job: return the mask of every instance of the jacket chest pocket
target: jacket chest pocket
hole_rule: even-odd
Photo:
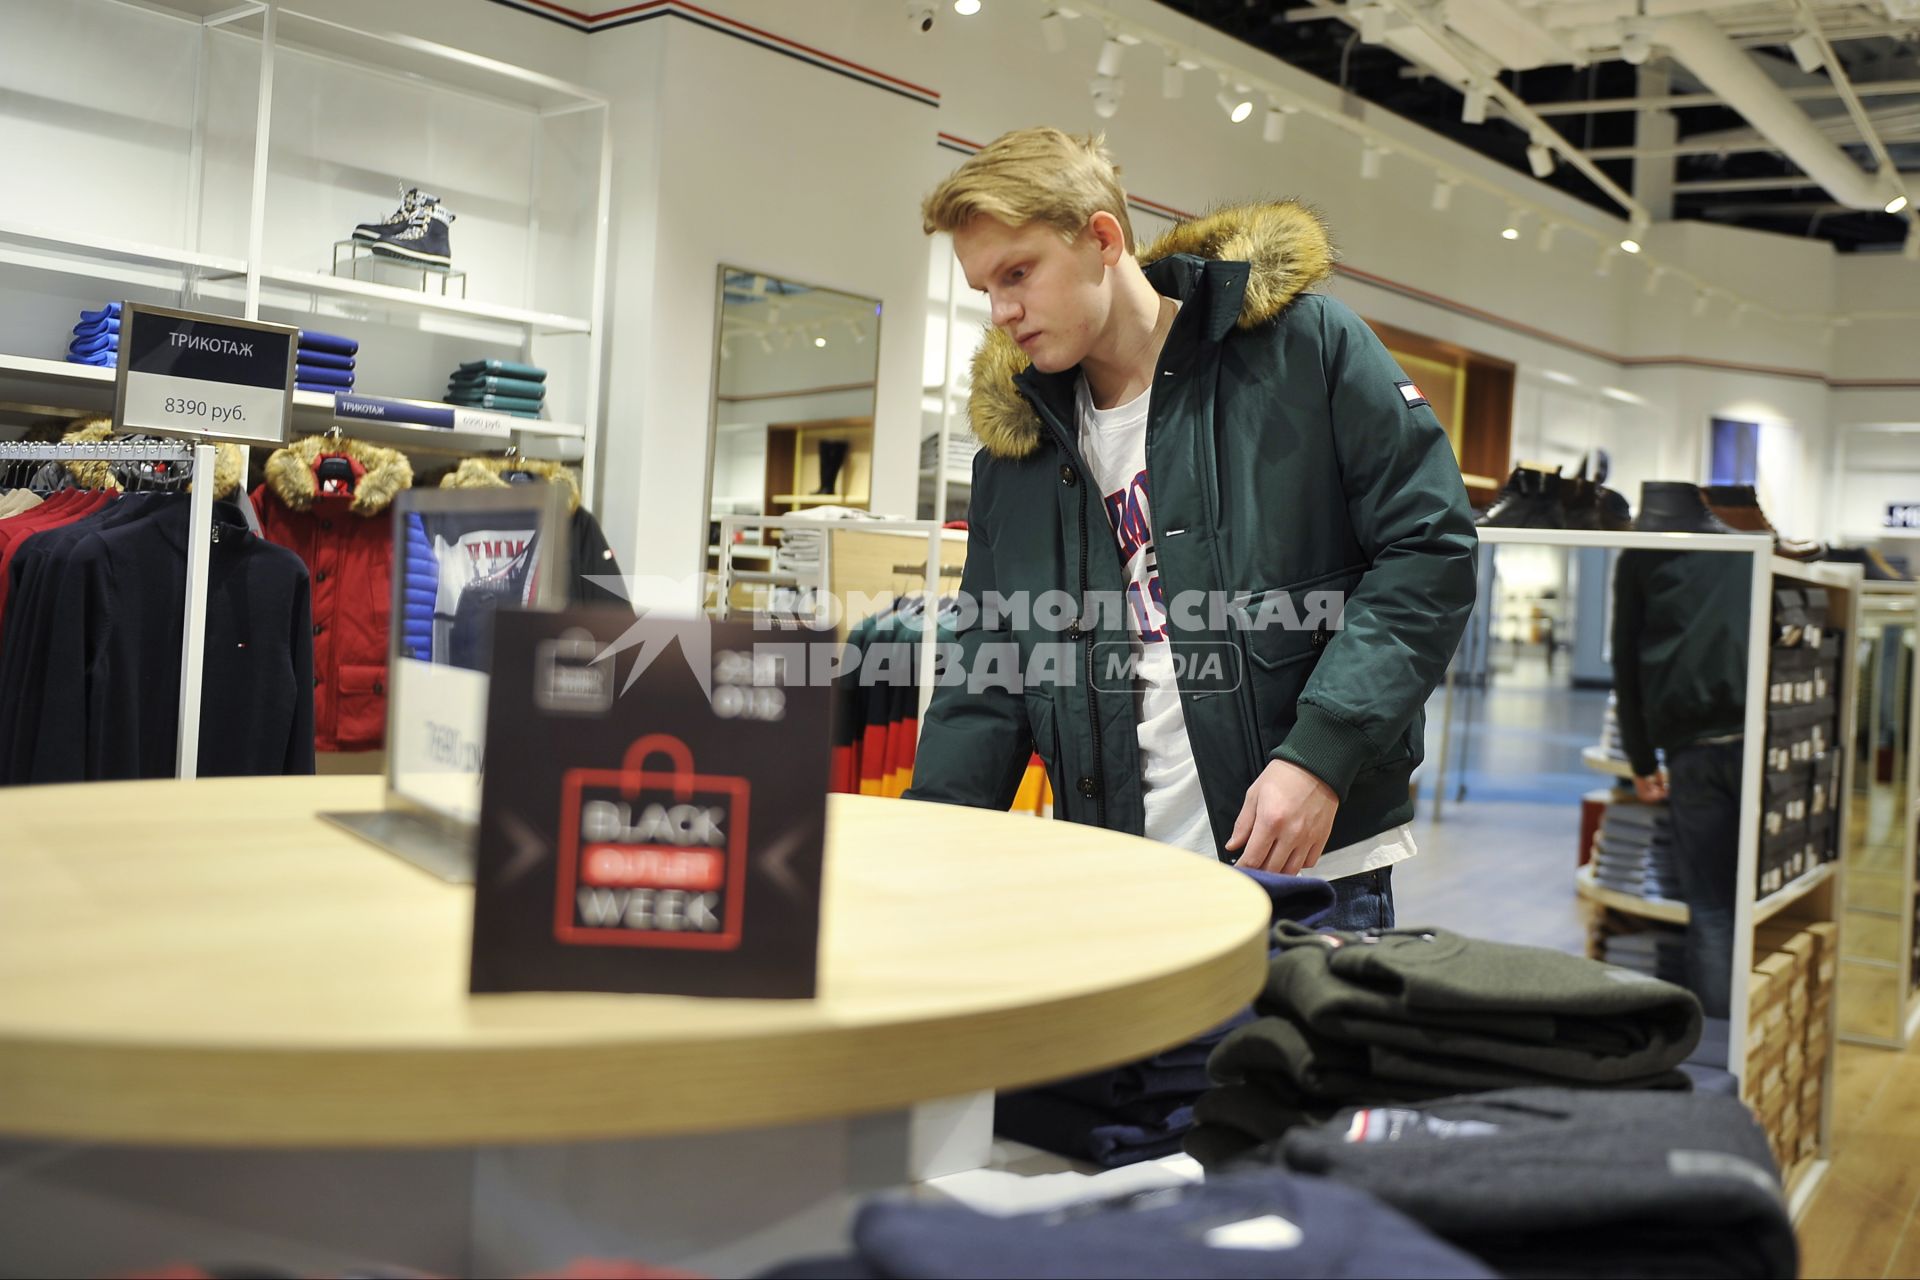
[[[1301,580],[1289,586],[1255,594],[1245,602],[1247,628],[1244,638],[1248,659],[1247,678],[1263,754],[1279,746],[1297,720],[1297,703],[1323,652],[1341,625],[1345,598],[1364,572],[1364,566],[1353,566]]]

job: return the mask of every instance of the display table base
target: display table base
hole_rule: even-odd
[[[450,1276],[511,1275],[556,1268],[578,1257],[618,1257],[721,1276],[747,1275],[793,1258],[846,1251],[850,1218],[862,1199],[875,1192],[978,1166],[991,1151],[990,1093],[880,1115],[754,1131],[606,1143],[426,1151],[212,1151],[10,1142],[0,1146],[0,1275],[115,1274],[182,1262],[229,1267],[247,1262],[305,1274],[337,1274],[352,1267],[399,1266]]]

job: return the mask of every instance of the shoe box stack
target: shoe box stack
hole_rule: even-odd
[[[337,335],[302,329],[298,335],[295,382],[296,389],[330,394],[354,390],[358,345],[357,340]]]
[[[1616,694],[1609,692],[1604,715],[1601,738],[1598,745],[1608,761],[1620,764],[1630,764],[1629,759],[1624,749],[1618,717]]]
[[[1840,743],[1837,739],[1842,633],[1825,627],[1829,594],[1819,586],[1775,589],[1769,671],[1763,809],[1757,892],[1763,898],[1820,864],[1837,858]]]
[[[486,359],[461,363],[450,376],[446,396],[448,403],[526,418],[540,418],[546,387],[547,369],[529,364],[493,359]]]
[[[68,362],[108,368],[116,366],[120,324],[121,302],[108,302],[96,311],[81,310],[78,322],[73,326],[71,339],[65,357]]]
[[[1592,861],[1595,881],[1605,888],[1647,899],[1681,900],[1682,894],[1672,861],[1673,837],[1670,812],[1666,804],[1646,805],[1630,799],[1617,798],[1606,807],[1594,842]]]
[[[944,465],[949,474],[970,478],[975,455],[981,446],[969,430],[952,432],[948,438]],[[934,473],[939,452],[939,438],[937,434],[923,437],[919,465],[922,473]]]
[[[1747,1053],[1742,1096],[1759,1118],[1772,1144],[1776,1161],[1790,1183],[1798,1174],[1796,1167],[1816,1156],[1829,1043],[1828,1033],[1837,965],[1838,927],[1832,922],[1770,922],[1756,930],[1754,966],[1750,981]]]

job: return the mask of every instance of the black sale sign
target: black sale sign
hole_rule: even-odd
[[[577,609],[557,613],[503,612],[497,616],[477,857],[470,989],[476,993],[568,990],[801,999],[815,994],[828,771],[828,685],[809,683],[808,645],[834,643],[830,635],[758,632],[748,624],[636,618],[621,609]]]

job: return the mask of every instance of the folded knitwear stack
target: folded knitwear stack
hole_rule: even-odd
[[[354,389],[358,340],[304,329],[299,333],[296,369],[296,389],[330,394]]]
[[[1326,1120],[1343,1106],[1415,1103],[1467,1092],[1545,1085],[1614,1089],[1688,1089],[1689,1079],[1677,1069],[1701,1038],[1702,1014],[1698,1000],[1683,988],[1633,971],[1550,950],[1470,939],[1441,929],[1317,933],[1296,924],[1276,927],[1267,983],[1253,1006],[1258,1017],[1231,1032],[1209,1060],[1209,1074],[1220,1085],[1200,1098],[1185,1149],[1207,1166],[1225,1163],[1299,1126]]]
[[[539,418],[544,402],[546,369],[528,364],[492,359],[464,362],[450,375],[446,399],[452,404],[529,418]]]
[[[72,336],[65,357],[68,362],[110,368],[116,366],[122,303],[110,301],[97,311],[81,310],[79,322],[72,328]]]

